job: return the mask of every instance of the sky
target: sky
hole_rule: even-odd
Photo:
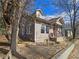
[[[55,15],[61,13],[63,10],[60,8],[56,6],[52,5],[53,0],[51,3],[51,0],[35,0],[34,4],[36,5],[34,5],[35,9],[41,9],[42,10],[44,15]]]
[[[58,0],[35,0],[33,8],[35,9],[33,10],[40,9],[42,10],[44,15],[56,15],[65,13],[63,9],[59,7],[55,6],[57,5],[52,4]],[[71,0],[66,0],[69,1],[73,1]],[[79,0],[76,0],[77,3]],[[78,4],[79,4],[79,3],[78,2]]]
[[[62,12],[64,10],[54,5],[53,6],[53,2],[56,2],[56,0],[34,0],[33,5],[32,4],[28,10],[30,12],[29,10],[31,10],[31,12],[35,12],[37,9],[41,9],[44,15],[56,15]]]
[[[37,9],[41,9],[43,13],[43,15],[50,16],[54,16],[52,17],[56,16],[54,17],[60,16],[64,17],[66,21],[67,20],[69,19],[65,11],[61,8],[53,4],[53,2],[56,2],[58,0],[35,0],[35,3],[34,1],[32,6],[31,4],[31,9],[29,9],[33,11],[31,12],[35,12]],[[79,2],[79,0],[77,0],[75,1]],[[69,0],[67,1],[71,1],[73,0]],[[79,4],[79,3],[78,3],[78,4]]]

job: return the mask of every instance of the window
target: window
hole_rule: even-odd
[[[43,24],[41,27],[41,33],[45,33],[45,26]]]
[[[28,24],[25,29],[26,29],[26,34],[30,34],[31,32],[31,24]]]
[[[46,33],[49,33],[49,28],[50,28],[47,24],[46,29]]]

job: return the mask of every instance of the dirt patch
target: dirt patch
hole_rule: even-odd
[[[79,40],[77,40],[76,44],[74,49],[69,56],[69,58],[67,59],[79,59]]]
[[[8,41],[5,36],[6,35],[0,35],[0,42],[7,42]]]
[[[55,55],[57,52],[65,48],[67,44],[62,42],[63,43],[58,44],[44,45],[36,45],[32,44],[34,45],[30,44],[32,45],[26,44],[25,44],[21,46],[22,45],[18,46],[18,53],[23,56],[27,58],[28,59],[48,59]],[[28,46],[27,47],[27,45],[28,45]]]

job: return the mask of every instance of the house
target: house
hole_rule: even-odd
[[[19,30],[19,37],[22,38],[23,40],[25,40],[25,41],[28,40],[28,41],[33,41],[33,42],[45,42],[45,40],[49,39],[49,33],[51,28],[53,30],[53,32],[57,29],[55,28],[55,30],[54,30],[54,25],[58,27],[58,24],[59,26],[62,26],[63,23],[62,23],[61,18],[59,17],[58,18],[49,18],[49,20],[42,15],[42,11],[41,10],[37,10],[35,13],[30,16],[29,15],[24,15],[21,21],[20,21],[20,26],[19,27],[20,27],[20,30]],[[59,29],[57,28],[59,30]],[[53,19],[54,19],[54,20]],[[52,21],[53,20],[53,21]],[[57,31],[56,32],[57,32]]]

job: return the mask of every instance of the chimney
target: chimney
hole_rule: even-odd
[[[38,17],[42,16],[42,11],[39,9],[37,9],[36,12],[36,17]]]

